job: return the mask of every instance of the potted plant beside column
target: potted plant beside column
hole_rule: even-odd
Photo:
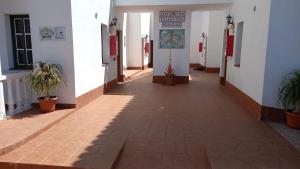
[[[283,106],[286,111],[286,115],[287,125],[292,128],[299,129],[300,129],[300,70],[293,72],[286,75],[282,81],[282,85],[279,91],[279,101]]]
[[[56,105],[56,104],[58,97],[56,96],[51,96],[50,93],[65,83],[63,76],[63,73],[61,65],[57,64],[49,64],[45,62],[38,62],[31,73],[29,74],[28,79],[28,83],[31,89],[39,96],[38,100],[40,109],[41,112],[46,113],[55,111]]]
[[[165,84],[168,86],[174,86],[176,81],[176,77],[175,70],[172,65],[171,62],[172,64],[171,55],[171,51],[170,49],[169,62],[169,63],[166,69],[165,76]]]
[[[174,86],[176,81],[175,82],[176,78],[176,77],[174,69],[171,64],[169,64],[166,70],[165,75],[165,84],[168,86]]]

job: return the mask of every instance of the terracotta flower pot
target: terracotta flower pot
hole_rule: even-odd
[[[300,114],[293,113],[287,112],[286,111],[287,126],[291,128],[298,129],[300,129]]]
[[[43,97],[42,97],[38,99],[40,108],[40,111],[44,113],[47,113],[55,111],[56,107],[56,103],[58,98],[57,97],[53,97],[46,99]]]
[[[175,84],[175,77],[170,78],[172,77],[166,77],[165,80],[165,84],[168,86],[174,86]]]

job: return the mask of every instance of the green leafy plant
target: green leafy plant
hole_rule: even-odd
[[[42,96],[46,99],[50,98],[50,92],[61,86],[61,85],[65,83],[63,75],[63,71],[61,65],[57,64],[49,64],[45,62],[38,62],[31,73],[28,76],[28,83],[31,89],[37,93],[35,94]]]
[[[287,74],[283,79],[281,86],[281,87],[279,90],[278,100],[281,105],[286,109],[284,110],[294,110],[296,114],[297,113],[300,113],[300,70],[297,70],[297,71]]]

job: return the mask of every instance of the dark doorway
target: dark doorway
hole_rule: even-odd
[[[124,81],[123,68],[122,64],[123,58],[122,59],[123,55],[123,50],[122,46],[123,42],[123,34],[121,30],[117,30],[118,45],[117,60],[117,74],[118,80],[119,82],[123,82]]]
[[[150,55],[149,68],[153,68],[153,40],[150,40]]]
[[[221,68],[221,70],[222,68],[224,73],[223,76],[220,77],[220,84],[224,85],[226,84],[227,70],[227,61],[228,63],[226,51],[227,47],[227,39],[229,34],[229,30],[227,29],[225,29],[224,32],[223,48],[223,57],[222,55],[223,59],[222,57],[223,61],[223,64]]]

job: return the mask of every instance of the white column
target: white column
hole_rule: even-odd
[[[21,85],[21,78],[17,78],[15,79],[16,89],[16,100],[17,110],[15,111],[19,112],[22,111],[23,107],[23,102],[22,104],[23,98],[22,100]]]
[[[7,101],[8,109],[7,114],[8,116],[13,115],[15,110],[14,105],[14,100],[12,88],[13,86],[12,87],[13,83],[13,79],[7,79],[7,91],[8,89],[7,94],[8,92]]]
[[[31,108],[32,98],[30,92],[30,91],[26,86],[26,77],[23,78],[23,84],[22,82],[23,86],[23,99],[24,109],[26,110]]]
[[[1,120],[5,119],[6,115],[5,104],[4,96],[3,83],[4,82],[0,81],[0,120]]]

